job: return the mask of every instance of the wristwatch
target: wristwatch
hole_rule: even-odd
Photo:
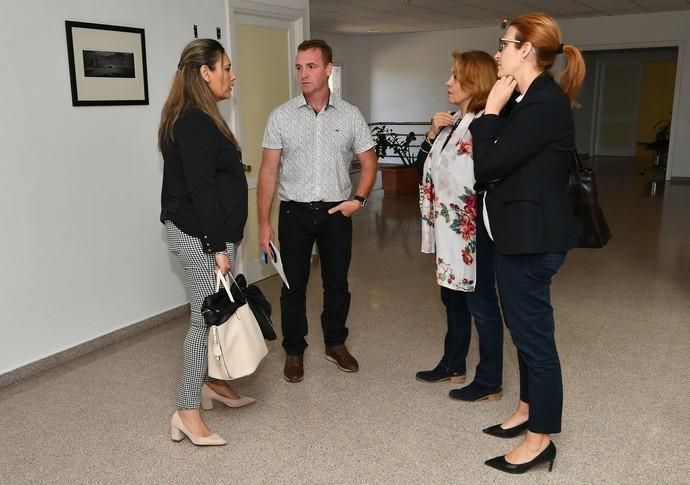
[[[353,200],[355,200],[359,202],[362,209],[363,208],[367,206],[368,200],[367,198],[359,195],[355,195],[353,198]]]

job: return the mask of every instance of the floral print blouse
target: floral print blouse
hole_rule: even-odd
[[[424,163],[422,183],[420,193],[420,204],[422,220],[422,253],[436,253],[436,278],[439,285],[458,291],[474,291],[476,282],[476,195],[473,188],[475,182],[472,152],[472,142],[469,124],[484,111],[477,114],[468,113],[463,116],[460,112],[454,113],[455,127],[446,127],[440,131],[434,142]]]

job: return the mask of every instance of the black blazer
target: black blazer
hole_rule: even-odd
[[[173,128],[174,142],[165,143],[162,148],[164,167],[161,197],[161,221],[170,220],[187,234],[199,238],[204,252],[209,253],[225,250],[227,242],[236,242],[242,239],[248,211],[248,188],[239,150],[218,129],[211,118],[197,107],[189,107],[182,112]]]
[[[473,151],[475,175],[479,185],[488,184],[486,199],[491,231],[498,251],[508,255],[567,251],[576,246],[579,230],[567,190],[570,163],[575,146],[574,125],[569,101],[549,73],[544,73],[533,81],[521,101],[515,104],[507,118],[486,114],[469,125],[473,138]]]

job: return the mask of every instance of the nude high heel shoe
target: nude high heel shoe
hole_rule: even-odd
[[[181,442],[186,436],[194,445],[201,446],[219,446],[226,445],[227,441],[215,433],[212,434],[206,437],[197,436],[191,433],[186,427],[179,416],[177,410],[173,415],[171,421],[171,439],[176,442]]]
[[[202,409],[207,410],[213,409],[213,401],[217,401],[231,408],[240,408],[251,404],[255,402],[254,398],[243,396],[237,399],[231,399],[221,395],[216,392],[206,384],[204,384],[201,391],[201,405]]]

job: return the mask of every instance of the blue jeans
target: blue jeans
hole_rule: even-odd
[[[553,310],[550,300],[550,281],[565,261],[566,252],[519,255],[503,255],[496,252],[496,272],[503,313],[514,343],[517,348],[520,376],[520,400],[530,404],[528,430],[537,433],[557,433],[561,431],[562,402],[563,396],[561,368],[554,338],[554,324]]]
[[[441,362],[449,371],[466,374],[466,359],[471,337],[471,318],[474,317],[479,339],[479,360],[473,381],[486,386],[496,388],[502,386],[503,346],[503,323],[500,312],[495,287],[494,256],[488,236],[482,224],[477,224],[477,255],[476,288],[474,292],[455,291],[441,286],[441,298],[446,308],[448,330],[444,342],[444,356]]]

